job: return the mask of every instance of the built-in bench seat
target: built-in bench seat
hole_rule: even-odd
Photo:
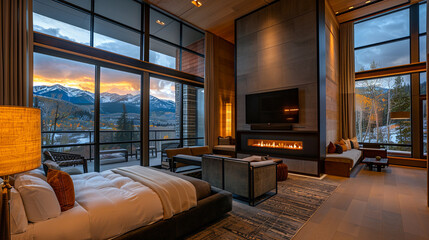
[[[326,174],[339,176],[346,177],[350,177],[350,175],[351,171],[356,164],[361,160],[362,156],[362,151],[361,151],[357,149],[351,149],[340,154],[336,153],[328,154],[326,155],[325,164],[325,172]]]

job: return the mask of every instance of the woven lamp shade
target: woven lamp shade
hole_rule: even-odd
[[[41,119],[40,110],[35,108],[7,106],[0,106],[0,176],[5,176],[34,169],[41,165]]]

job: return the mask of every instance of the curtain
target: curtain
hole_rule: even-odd
[[[32,1],[33,0],[2,0],[0,4],[0,83],[0,105],[32,106],[32,92],[33,60]]]
[[[340,80],[339,84],[340,90],[340,129],[342,138],[346,139],[351,138],[356,136],[355,121],[355,74],[354,51],[354,25],[353,21],[348,23],[344,23],[340,25]]]
[[[215,74],[214,70],[215,54],[214,45],[215,37],[211,32],[206,32],[205,39],[205,44],[206,48],[205,53],[205,80],[204,87],[205,109],[205,143],[211,150],[216,143],[214,139],[215,134],[215,107],[216,97],[214,93],[215,91]]]

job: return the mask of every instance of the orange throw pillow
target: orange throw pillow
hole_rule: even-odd
[[[74,207],[75,201],[75,195],[73,182],[69,174],[65,172],[59,170],[49,169],[47,175],[47,181],[54,191],[59,202],[62,212],[70,209]]]
[[[335,148],[335,146],[331,141],[328,146],[328,153],[335,153],[336,146]]]
[[[344,152],[348,150],[348,149],[344,140],[340,139],[342,140],[337,141],[336,144],[340,145],[342,147],[343,151]]]

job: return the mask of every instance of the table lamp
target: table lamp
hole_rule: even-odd
[[[40,110],[35,108],[8,106],[0,106],[0,175],[3,179],[2,190],[2,194],[0,228],[0,239],[11,239],[10,226],[10,216],[9,207],[10,191],[11,187],[9,183],[9,176],[18,173],[34,169],[41,165],[41,119]]]

